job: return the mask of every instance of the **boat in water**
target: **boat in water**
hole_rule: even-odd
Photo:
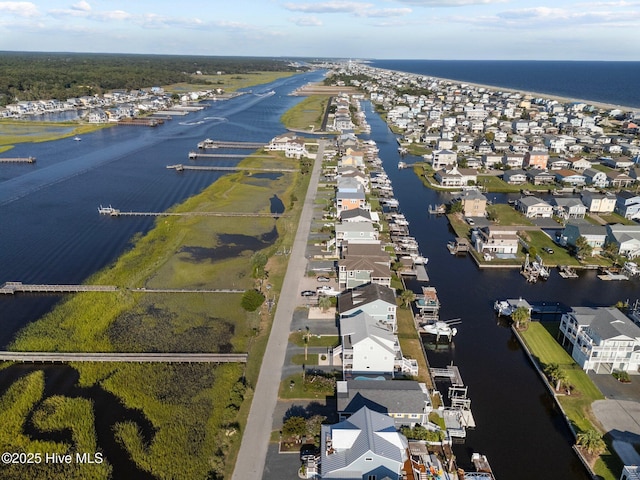
[[[81,137],[77,136],[75,136],[74,139],[74,141],[81,141],[82,139]]]

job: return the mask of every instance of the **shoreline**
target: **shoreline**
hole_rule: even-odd
[[[613,104],[605,102],[563,96],[557,94],[545,93],[500,86],[484,84],[461,80],[447,78],[426,74],[421,74],[372,66],[371,64],[366,64],[369,68],[391,72],[400,73],[404,73],[409,75],[426,77],[441,81],[450,82],[461,85],[467,85],[478,88],[482,88],[495,91],[503,91],[520,94],[524,96],[530,96],[533,98],[538,98],[554,100],[564,104],[571,103],[585,103],[588,105],[592,105],[598,108],[607,110],[620,109],[624,111],[640,112],[640,107],[633,107],[622,105]]]

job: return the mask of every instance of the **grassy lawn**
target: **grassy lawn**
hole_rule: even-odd
[[[633,221],[628,219],[616,213],[611,213],[609,214],[599,214],[599,216],[609,224],[614,224],[619,223],[625,225],[638,225]]]
[[[291,375],[284,379],[281,383],[278,396],[282,399],[318,399],[334,395],[335,391],[335,381],[323,380],[318,380],[318,377],[314,378],[307,374],[303,382],[302,372]]]
[[[534,185],[530,183],[526,183],[522,185],[512,185],[507,183],[497,176],[489,175],[478,175],[478,185],[482,186],[487,192],[506,193],[517,193],[522,191],[520,190],[539,191],[546,192],[554,186],[542,185]]]
[[[9,119],[2,119],[0,122],[0,152],[6,151],[12,148],[15,144],[44,142],[89,133],[104,128],[110,127],[111,125],[82,124],[74,122],[50,122],[24,121]]]
[[[413,319],[412,314],[410,310],[402,307],[397,307],[397,334],[400,344],[402,352],[404,357],[418,360],[419,374],[416,380],[420,382],[424,382],[430,387],[431,381],[422,347],[420,335],[417,333]]]
[[[300,365],[311,366],[318,365],[318,354],[308,353],[306,360],[304,353],[299,354],[294,354],[290,362],[296,365]]]
[[[314,335],[312,331],[310,336],[308,345],[311,347],[328,347],[326,348],[337,346],[339,343],[339,337],[332,335],[326,335],[322,336]],[[304,347],[304,342],[303,337],[306,332],[294,332],[289,336],[289,341],[297,346]]]
[[[558,329],[558,322],[549,323],[531,322],[527,330],[519,333],[542,370],[546,364],[557,363],[564,370],[572,387],[572,395],[562,395],[557,397],[570,421],[577,432],[581,432],[593,427],[597,424],[591,410],[591,405],[594,401],[603,399],[603,396],[585,372],[574,362],[572,358],[555,339]],[[595,466],[596,473],[605,480],[617,480],[621,465],[618,457],[609,450],[602,454]]]
[[[313,95],[306,98],[282,115],[281,120],[286,128],[305,130],[318,130],[320,129],[329,97],[328,95]]]
[[[529,226],[533,225],[530,220],[511,206],[507,204],[495,204],[487,206],[487,212],[493,217],[496,224],[508,226],[516,225]]]
[[[447,217],[451,226],[454,230],[457,237],[469,239],[471,227],[463,220],[462,214],[447,214]]]

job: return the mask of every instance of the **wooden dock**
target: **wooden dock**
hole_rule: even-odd
[[[28,157],[6,157],[0,158],[0,163],[27,163],[32,164],[36,162],[36,157],[30,156]]]
[[[213,149],[218,148],[241,149],[251,149],[253,150],[262,148],[267,144],[259,142],[226,141],[222,140],[216,140],[206,139],[197,145],[198,149]]]
[[[204,158],[274,158],[273,155],[259,154],[243,155],[245,154],[222,154],[202,153],[191,151],[188,155],[188,159],[196,159],[201,157]]]
[[[215,353],[93,353],[51,352],[22,352],[0,351],[0,361],[24,362],[33,363],[55,363],[78,362],[107,362],[130,363],[247,363],[248,353],[223,354]]]
[[[169,165],[165,168],[170,169],[174,169],[179,172],[180,171],[188,170],[203,171],[236,171],[259,172],[293,172],[297,171],[296,169],[272,168],[263,168],[243,167],[209,166],[194,166],[179,164],[174,165]]]
[[[157,118],[129,118],[125,119],[122,119],[117,122],[117,125],[132,126],[142,126],[155,127],[164,123],[164,120]]]
[[[256,212],[255,213],[247,212],[136,212],[134,211],[124,212],[118,209],[111,207],[100,207],[98,210],[101,215],[107,215],[115,217],[124,216],[192,216],[229,217],[242,217],[271,218],[278,218],[286,216],[288,214],[280,213]]]
[[[0,294],[33,293],[65,293],[88,292],[110,292],[117,291],[119,287],[107,285],[71,285],[53,284],[49,285],[43,284],[24,284],[21,282],[6,282],[0,289]]]

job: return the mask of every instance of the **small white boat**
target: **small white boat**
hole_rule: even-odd
[[[421,325],[422,331],[426,333],[431,334],[438,336],[443,336],[451,338],[457,334],[457,329],[454,327],[452,327],[447,323],[443,321],[438,321]]]
[[[407,163],[402,161],[401,161],[399,162],[398,163],[398,169],[403,169],[407,167]]]
[[[500,316],[510,316],[513,312],[513,308],[509,302],[505,300],[496,300],[494,304],[494,309],[496,313]]]
[[[626,272],[631,275],[635,275],[640,274],[640,268],[637,263],[629,261],[624,263],[623,270]]]
[[[75,136],[74,139],[74,141],[80,141],[82,140],[81,137],[77,136]]]

